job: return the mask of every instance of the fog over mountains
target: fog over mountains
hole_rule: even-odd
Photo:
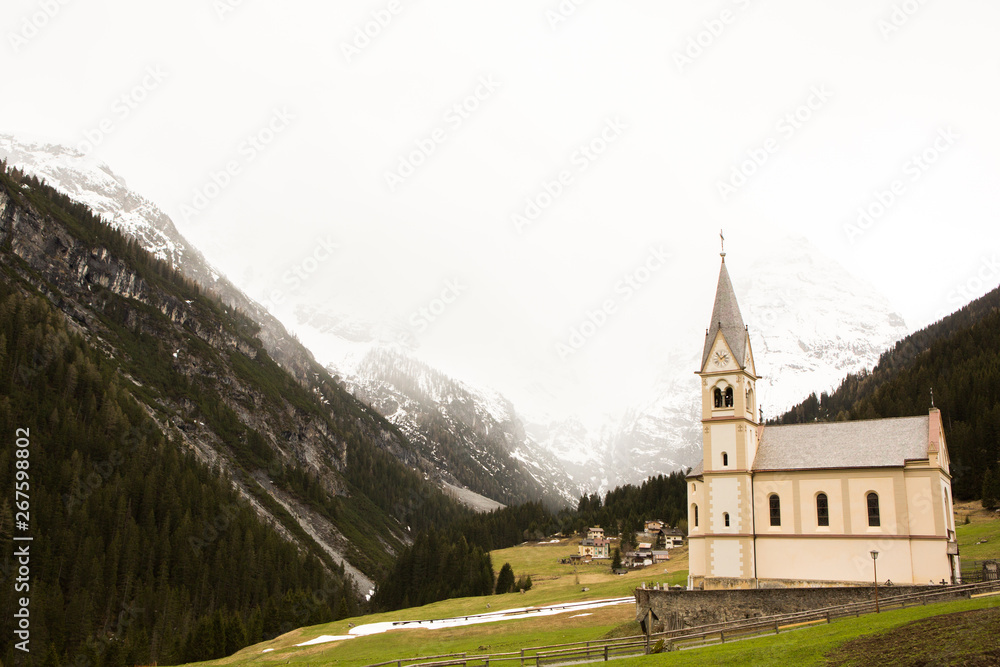
[[[609,282],[606,296],[616,299],[614,311],[571,359],[561,359],[558,351],[591,310],[585,309],[538,351],[517,346],[479,351],[492,367],[507,364],[509,373],[464,378],[455,369],[468,368],[426,351],[421,333],[430,324],[416,309],[410,317],[373,318],[370,313],[346,312],[323,295],[351,288],[314,281],[305,289],[279,282],[280,289],[261,289],[262,269],[244,276],[222,277],[156,205],[131,190],[111,168],[72,149],[0,136],[0,158],[36,175],[86,205],[145,246],[262,323],[262,341],[278,349],[287,328],[356,395],[401,428],[439,470],[441,482],[473,503],[477,494],[505,504],[533,497],[569,502],[581,495],[693,464],[700,454],[698,364],[712,303],[719,257],[687,257],[682,239],[660,251],[670,257],[654,271],[640,272],[648,257],[642,256],[623,276],[647,277],[635,294],[626,295]],[[887,300],[803,238],[757,239],[751,247],[727,248],[729,268],[750,333],[758,371],[760,404],[768,415],[778,414],[811,393],[831,389],[844,375],[873,365],[881,353],[909,331]],[[507,304],[497,303],[496,327],[531,327]],[[462,298],[460,280],[433,299]],[[295,265],[279,272],[296,278]],[[281,363],[295,363],[272,352]],[[433,315],[435,299],[425,305]],[[391,272],[391,265],[372,269]]]

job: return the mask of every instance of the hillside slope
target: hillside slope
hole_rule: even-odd
[[[399,427],[450,484],[463,486],[505,504],[518,504],[541,499],[553,508],[577,501],[567,485],[552,487],[558,468],[554,461],[547,461],[543,451],[523,451],[532,445],[509,402],[499,395],[487,395],[441,373],[423,363],[401,353],[384,348],[371,350],[361,362],[357,375],[347,381],[347,386],[355,396],[370,405]]]
[[[81,448],[78,463],[68,451],[68,472],[51,460],[34,481],[51,496],[95,498],[86,491],[92,464],[128,458],[120,449],[87,451],[87,439],[67,438],[67,426],[81,413],[108,411],[106,427],[146,425],[149,440],[164,457],[193,456],[202,469],[211,468],[215,487],[235,491],[239,516],[252,515],[264,531],[262,539],[287,543],[312,567],[307,586],[316,590],[320,577],[335,577],[336,598],[358,595],[341,581],[344,572],[364,594],[390,564],[393,553],[410,540],[410,530],[442,524],[467,513],[402,461],[418,459],[409,441],[393,426],[349,395],[314,361],[305,386],[279,367],[265,350],[254,321],[205,292],[166,263],[155,258],[64,195],[3,165],[0,175],[0,278],[13,310],[47,307],[58,312],[64,335],[45,324],[32,339],[14,329],[0,340],[8,373],[4,406],[9,420],[23,415],[13,409],[29,390],[44,398],[34,402],[47,413],[34,415],[36,456],[59,451],[52,443]],[[116,555],[116,538],[131,512],[142,540],[153,526],[175,545],[169,521],[156,515],[144,486],[116,487],[112,499],[120,505],[115,521],[97,526],[94,534]],[[58,342],[70,335],[106,381],[91,380],[79,406],[71,401],[73,385],[84,383],[66,369],[74,360]],[[199,583],[204,610],[195,603],[186,618],[192,628],[199,611],[214,612],[224,594],[205,580]],[[82,617],[86,632],[108,627],[116,613],[111,598]],[[277,568],[271,565],[245,572],[260,580],[267,600],[283,595]],[[181,600],[200,600],[197,594],[170,574],[184,559],[174,559],[151,573],[164,577],[163,586],[177,586]],[[228,517],[222,506],[201,503],[181,514],[187,522],[207,515],[209,528]],[[174,466],[160,476],[160,484],[181,490],[188,488]],[[148,455],[138,460],[153,471],[162,463]],[[235,548],[233,542],[210,534],[207,542]],[[40,532],[61,528],[57,512],[48,526],[40,524]],[[91,590],[97,571],[75,583]],[[136,593],[139,581],[125,581],[124,591]],[[200,503],[194,492],[179,499],[184,503]],[[8,535],[11,518],[3,516],[2,529]],[[68,586],[62,578],[40,586]],[[48,320],[40,316],[29,319],[33,326]],[[16,382],[26,372],[30,383]],[[150,612],[158,621],[161,607]],[[105,394],[121,401],[102,401]]]
[[[210,264],[203,254],[182,236],[168,215],[155,204],[129,188],[124,179],[104,163],[65,146],[20,140],[0,133],[0,158],[36,177],[89,208],[117,230],[206,290],[216,294],[224,304],[249,316],[259,327],[257,334],[269,356],[307,387],[314,381],[315,365],[313,354],[266,308],[255,301]],[[503,439],[510,447],[497,447],[499,435],[494,428],[452,423],[443,430],[432,414],[451,407],[426,405],[429,412],[396,416],[393,421],[417,445],[418,459],[414,460],[410,451],[399,458],[406,466],[417,468],[440,488],[475,505],[494,506],[490,501],[467,495],[469,491],[502,503],[521,502],[542,499],[556,505],[575,500],[577,489],[566,490],[570,485],[565,472],[549,454],[535,448],[529,438],[516,433],[521,428],[508,403],[507,415],[496,418],[508,433]],[[410,400],[383,382],[377,367],[368,365],[377,374],[355,376],[340,368],[328,370],[341,377],[364,396],[364,402],[381,411],[399,400]],[[344,343],[376,353],[383,352],[372,343],[372,333],[356,320],[328,317],[316,309],[307,309],[312,324],[345,337]],[[486,416],[504,401],[498,397],[486,397],[465,387],[464,403],[474,412]],[[287,290],[278,301],[295,301],[294,290]],[[457,470],[470,470],[470,466],[478,468],[478,474],[454,475]],[[504,472],[497,479],[486,479],[485,472]],[[440,379],[441,373],[425,368]]]

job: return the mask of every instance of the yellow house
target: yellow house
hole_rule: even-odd
[[[814,586],[872,583],[877,568],[878,581],[900,584],[924,584],[956,581],[960,573],[953,514],[948,454],[940,412],[932,408],[927,416],[845,422],[766,426],[760,423],[756,401],[756,373],[749,335],[741,315],[723,257],[711,323],[706,337],[701,368],[703,459],[687,476],[690,559],[689,587],[706,589]]]
[[[585,558],[610,558],[610,542],[603,538],[588,538],[581,541],[579,548],[579,556]]]

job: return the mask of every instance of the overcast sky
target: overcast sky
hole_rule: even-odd
[[[208,258],[257,298],[291,289],[333,310],[415,327],[430,357],[471,379],[492,383],[512,368],[503,350],[516,350],[522,362],[554,363],[560,345],[608,298],[624,310],[626,276],[641,282],[631,314],[613,313],[618,329],[642,328],[641,311],[669,310],[697,331],[707,324],[717,272],[718,230],[724,228],[732,261],[789,234],[802,235],[881,291],[914,329],[997,286],[1000,194],[1000,9],[995,2],[728,0],[721,2],[387,0],[341,3],[210,0],[149,3],[120,0],[6,0],[0,9],[2,88],[0,130],[75,145],[106,161],[136,190],[159,204]],[[432,321],[419,314],[438,300],[451,301]],[[660,339],[661,353],[676,344],[646,330],[640,344]],[[591,363],[626,363],[591,351]],[[566,378],[589,378],[581,362]],[[611,337],[593,347],[629,345]]]

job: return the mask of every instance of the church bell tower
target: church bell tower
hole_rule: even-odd
[[[697,586],[705,579],[725,579],[730,587],[751,587],[755,585],[753,542],[754,525],[751,472],[758,441],[758,409],[756,395],[757,379],[749,335],[741,314],[727,268],[723,252],[713,311],[705,339],[699,375],[701,384],[703,451],[702,464],[688,476],[689,530],[691,540],[691,584]]]

